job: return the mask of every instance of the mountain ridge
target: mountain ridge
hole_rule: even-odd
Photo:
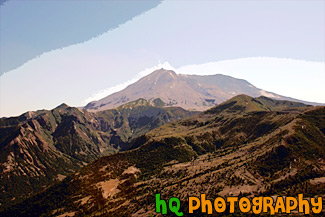
[[[120,150],[127,149],[130,140],[166,123],[185,118],[197,113],[188,111],[181,108],[165,108],[161,106],[161,100],[157,99],[151,102],[141,99],[127,103],[115,109],[102,111],[95,114],[62,104],[51,110],[41,110],[34,112],[27,112],[18,117],[4,118],[0,118],[0,191],[2,191],[0,201],[0,209],[16,203],[61,179],[85,165],[97,159],[102,156],[110,154]]]
[[[147,133],[140,139],[133,141],[133,145],[130,150],[103,157],[88,165],[59,183],[17,205],[5,210],[2,214],[7,217],[14,213],[18,216],[44,215],[48,216],[67,215],[114,216],[145,216],[156,215],[154,193],[160,193],[162,198],[178,197],[181,201],[181,211],[187,214],[188,209],[186,201],[189,196],[199,196],[204,192],[209,200],[221,196],[245,196],[249,198],[259,196],[271,196],[275,198],[279,195],[294,196],[302,192],[307,198],[325,195],[323,177],[325,177],[325,149],[322,144],[325,140],[325,107],[304,106],[298,103],[283,102],[265,98],[254,98],[244,95],[240,95],[225,102],[207,111],[186,119],[164,125]],[[206,216],[197,211],[194,216]],[[235,107],[246,107],[236,111]]]

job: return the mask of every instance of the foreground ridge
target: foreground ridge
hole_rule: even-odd
[[[302,104],[275,100],[263,97],[259,98],[252,98],[245,95],[240,95],[198,115],[193,117],[164,125],[149,132],[133,141],[129,150],[100,158],[64,180],[41,193],[21,203],[6,210],[1,214],[8,216],[14,213],[18,216],[44,215],[48,216],[67,215],[116,216],[146,216],[155,215],[155,194],[161,194],[162,198],[167,199],[177,196],[181,201],[181,211],[186,215],[188,211],[187,201],[189,196],[199,197],[202,193],[211,200],[219,196],[245,196],[249,197],[258,196],[296,196],[302,192],[305,197],[324,196],[325,158],[325,107],[306,106]],[[195,216],[201,216],[200,212],[194,212]]]

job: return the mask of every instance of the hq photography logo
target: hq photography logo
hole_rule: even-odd
[[[321,197],[310,198],[310,200],[304,199],[303,194],[298,194],[298,198],[292,197],[277,197],[275,200],[271,197],[254,197],[250,199],[246,197],[227,197],[225,198],[221,197],[217,197],[214,201],[207,199],[205,194],[201,194],[201,198],[195,197],[188,197],[188,213],[192,215],[194,211],[197,211],[208,214],[219,213],[224,213],[227,209],[229,213],[234,213],[237,208],[243,213],[248,213],[250,212],[255,214],[268,213],[272,215],[281,213],[285,214],[289,214],[294,211],[303,214],[310,214],[312,213],[317,214],[321,212],[323,208],[323,202]],[[156,213],[160,213],[164,215],[170,212],[175,214],[178,216],[184,216],[184,214],[181,210],[181,201],[176,197],[172,197],[167,201],[161,198],[160,194],[155,194],[156,209]]]

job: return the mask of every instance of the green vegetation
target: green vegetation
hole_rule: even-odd
[[[180,108],[162,108],[161,99],[156,99],[152,102],[142,99],[136,101],[128,103],[116,109],[108,110],[96,113],[91,113],[67,106],[63,104],[50,111],[45,110],[34,112],[29,112],[15,118],[6,118],[0,119],[0,168],[1,170],[0,183],[2,194],[0,200],[0,207],[4,208],[19,202],[54,183],[61,178],[71,174],[83,166],[92,162],[102,156],[109,155],[128,148],[132,140],[154,129],[172,121],[179,120],[196,114],[196,112],[190,112]]]
[[[270,100],[266,98],[251,98],[247,96],[238,96],[210,110],[187,119],[162,125],[143,135],[131,138],[128,150],[102,157],[82,168],[76,173],[38,194],[4,211],[3,216],[31,216],[36,208],[39,216],[54,216],[75,211],[76,216],[129,216],[135,213],[149,216],[154,214],[154,195],[158,192],[164,200],[174,196],[181,199],[181,211],[187,214],[187,198],[205,193],[211,199],[220,196],[245,196],[250,197],[264,195],[270,196],[283,195],[296,195],[303,192],[306,197],[324,196],[325,158],[324,151],[325,107],[314,108],[285,101]],[[103,127],[101,132],[110,132],[113,128],[117,136],[119,131],[128,132],[125,123],[126,118],[131,131],[138,129],[145,123],[149,123],[146,118],[135,124],[130,117],[135,117],[134,109],[129,109],[125,105],[123,112],[120,108],[97,114],[102,122],[114,123],[108,126],[96,124],[96,128]],[[163,120],[172,114],[178,116],[177,112],[171,108],[157,114],[156,108],[150,113]],[[146,102],[139,100],[139,113],[146,110],[142,105]],[[247,216],[237,210],[232,216]],[[196,216],[207,216],[197,211]],[[74,131],[85,130],[80,126]],[[62,146],[63,151],[72,150]],[[77,138],[67,137],[78,142]],[[73,135],[73,130],[66,134]]]

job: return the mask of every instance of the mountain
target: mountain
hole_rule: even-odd
[[[190,118],[167,124],[153,130],[138,138],[133,140],[129,150],[100,158],[62,181],[50,187],[44,191],[2,212],[1,216],[142,216],[155,216],[155,194],[160,193],[162,199],[167,200],[172,197],[178,197],[181,201],[181,210],[187,217],[188,207],[187,201],[189,196],[200,197],[200,194],[206,194],[207,199],[212,200],[219,196],[245,196],[250,198],[254,196],[269,196],[276,197],[280,195],[295,196],[299,193],[303,193],[306,198],[325,195],[325,145],[325,107],[306,106],[300,103],[276,100],[264,97],[253,98],[246,95],[239,95],[211,109]],[[206,216],[198,211],[194,216]],[[236,216],[243,216],[238,212]]]
[[[91,102],[83,108],[90,111],[99,111],[114,108],[131,101],[141,98],[152,100],[158,98],[163,100],[165,106],[178,106],[188,110],[204,111],[233,97],[240,94],[245,94],[253,97],[264,96],[273,98],[279,100],[287,100],[303,102],[301,101],[271,93],[255,87],[247,81],[219,74],[215,75],[206,75],[202,76],[196,75],[179,75],[170,70],[161,69],[155,71],[129,86],[123,90],[110,95],[100,100]]]
[[[7,207],[20,201],[30,196],[72,173],[76,171],[83,166],[105,155],[111,154],[120,150],[127,149],[129,142],[155,128],[170,122],[186,118],[196,114],[196,112],[190,112],[178,107],[170,108],[165,108],[161,106],[161,99],[156,99],[150,102],[143,99],[139,99],[117,108],[96,113],[91,113],[63,104],[52,110],[44,110],[33,112],[28,112],[18,117],[6,118],[0,118],[0,189],[1,193],[0,202],[0,209]]]

